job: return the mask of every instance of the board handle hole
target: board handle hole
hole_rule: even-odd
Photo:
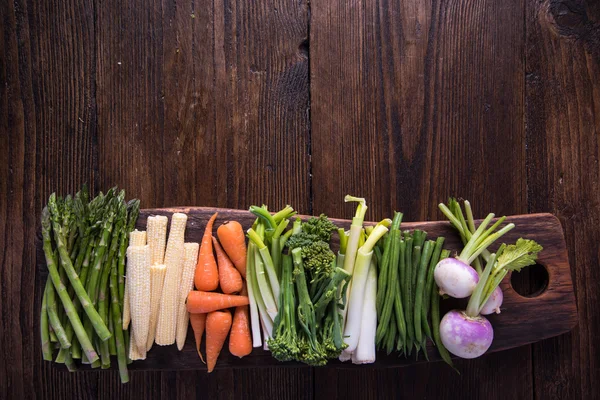
[[[525,267],[519,272],[513,272],[510,279],[513,289],[520,295],[524,297],[531,298],[538,297],[547,289],[549,281],[549,275],[547,269],[542,265],[536,264],[531,266]]]

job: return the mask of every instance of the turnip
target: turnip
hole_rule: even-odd
[[[494,217],[494,213],[490,213],[482,222],[475,232],[471,234],[462,252],[455,258],[450,258],[442,260],[437,264],[434,272],[434,276],[436,283],[440,289],[440,294],[447,294],[452,297],[457,298],[465,298],[471,295],[475,287],[479,281],[479,274],[471,267],[471,263],[475,261],[479,255],[504,234],[514,228],[514,224],[508,224],[504,227],[496,232],[496,228],[504,221],[505,217],[501,218],[487,230],[486,229],[489,224]],[[460,222],[444,204],[440,204],[440,208],[450,219],[455,226],[461,227],[461,236],[467,231],[470,233],[469,228],[464,221]]]
[[[479,280],[479,276],[473,268],[456,258],[447,258],[438,262],[434,271],[434,277],[436,282],[440,288],[440,295],[448,294],[452,297],[457,298],[465,298],[471,295],[475,287]]]
[[[500,314],[500,307],[503,301],[503,293],[500,287],[496,287],[490,296],[481,309],[480,314],[484,315],[488,315],[493,313]]]
[[[492,254],[469,301],[466,311],[452,310],[445,315],[440,324],[440,334],[442,342],[447,349],[453,354],[462,358],[475,358],[480,356],[486,352],[490,346],[493,340],[493,329],[489,321],[484,317],[480,315],[481,308],[480,301],[485,285],[496,260],[496,254]]]
[[[445,315],[440,324],[440,333],[442,342],[448,351],[457,356],[468,359],[479,357],[487,351],[493,340],[493,329],[491,324],[485,317],[481,316],[469,317],[464,311],[456,310],[452,310]]]
[[[440,335],[443,345],[453,354],[462,358],[475,358],[481,356],[488,350],[492,343],[494,335],[492,325],[482,314],[488,314],[499,311],[503,296],[499,284],[509,271],[518,271],[525,266],[534,264],[538,254],[543,248],[533,240],[518,239],[516,244],[508,245],[502,244],[496,253],[488,255],[486,266],[479,278],[465,311],[453,310],[445,315],[440,324]]]

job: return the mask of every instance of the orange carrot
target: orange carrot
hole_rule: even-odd
[[[194,334],[196,344],[196,348],[199,355],[202,361],[205,362],[200,349],[202,338],[205,328],[206,318],[207,314],[203,313],[190,313],[189,316],[190,323],[192,327]]]
[[[247,296],[230,295],[213,292],[197,291],[191,291],[188,296],[187,303],[187,310],[191,313],[204,313],[250,304]]]
[[[213,235],[212,239],[217,257],[219,281],[220,287],[223,293],[229,294],[241,292],[242,287],[242,278],[239,272],[223,250],[217,239]]]
[[[215,213],[209,220],[207,223],[201,244],[194,279],[195,285],[198,290],[211,291],[217,289],[219,283],[217,266],[215,258],[213,254],[212,237],[212,231],[213,225],[218,213]]]
[[[252,341],[249,322],[249,311],[248,306],[239,306],[235,309],[229,342],[229,349],[230,353],[241,358],[251,353],[252,349]],[[247,291],[244,284],[241,294],[246,295]]]
[[[217,233],[219,240],[225,251],[237,269],[245,279],[246,277],[246,246],[244,230],[239,222],[235,221],[228,221],[223,224],[217,229]]]
[[[216,311],[208,313],[206,320],[206,345],[207,363],[208,373],[212,372],[216,364],[217,359],[229,332],[232,324],[232,320],[231,313],[227,310],[222,311]]]

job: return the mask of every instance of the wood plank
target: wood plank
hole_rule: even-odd
[[[440,218],[436,204],[451,195],[469,198],[480,213],[490,210],[503,214],[518,214],[526,211],[525,141],[523,112],[524,86],[524,48],[524,1],[410,1],[382,0],[350,2],[313,0],[311,4],[311,104],[314,211],[349,218],[353,208],[330,200],[342,198],[347,192],[368,197],[371,205],[370,218],[377,219],[388,215],[392,209],[405,210],[407,220],[423,220]],[[460,364],[462,373],[459,381],[443,365],[409,368],[412,378],[394,393],[398,397],[408,397],[429,392],[429,377],[436,376],[436,385],[455,389],[440,393],[438,398],[453,398],[454,393],[468,393],[485,382],[489,393],[515,393],[528,396],[532,394],[531,360],[529,347]],[[357,380],[355,375],[333,377],[317,373],[315,384],[348,387],[354,394],[377,393],[379,382],[373,377]],[[386,379],[396,379],[391,371]],[[497,375],[498,368],[507,373]]]
[[[577,314],[565,244],[560,223],[555,217],[549,214],[510,216],[507,221],[515,223],[517,227],[502,239],[510,244],[520,237],[533,238],[545,248],[539,258],[539,264],[544,266],[548,271],[549,279],[546,290],[537,297],[523,297],[513,290],[508,277],[501,286],[504,293],[503,314],[488,317],[494,326],[494,341],[489,352],[495,352],[516,347],[570,331],[576,322]],[[207,221],[214,212],[220,213],[215,222],[216,226],[228,220],[238,220],[247,230],[256,218],[248,211],[200,207],[185,207],[183,208],[153,209],[142,210],[136,227],[141,230],[145,229],[147,217],[151,215],[164,215],[169,216],[174,212],[184,212],[189,215],[186,233],[186,241],[200,242]],[[146,370],[163,369],[169,370],[188,369],[206,369],[198,358],[193,341],[193,336],[190,329],[184,349],[179,353],[174,346],[156,346],[149,352],[146,361],[133,363],[129,368]],[[229,354],[225,347],[220,356],[218,367],[226,370],[237,367],[257,367],[289,365],[294,363],[281,364],[271,357],[270,353],[256,348],[250,356],[240,359]],[[449,223],[442,221],[431,222],[409,222],[402,225],[404,229],[421,229],[427,231],[430,238],[446,236],[445,247],[455,252],[463,247]],[[388,355],[380,353],[374,366],[388,367],[409,365],[425,361],[419,360],[398,358],[396,354]],[[449,309],[466,305],[466,301],[443,301],[442,309]],[[41,249],[38,242],[40,274],[46,270]],[[436,350],[430,343],[429,350],[431,360],[440,360]],[[339,226],[349,228],[350,220],[331,219]],[[333,361],[331,363],[342,368],[357,368],[349,364],[343,364]],[[333,243],[334,249],[337,245],[335,237]]]
[[[92,151],[95,125],[93,99],[93,30],[93,6],[91,2],[66,2],[58,9],[55,4],[20,1],[1,3],[0,18],[3,22],[0,37],[0,82],[0,114],[1,128],[0,157],[3,161],[0,170],[0,212],[3,222],[0,228],[0,241],[3,251],[0,257],[2,290],[0,296],[0,313],[3,317],[0,323],[0,342],[4,352],[0,366],[0,398],[30,398],[66,388],[76,381],[75,376],[67,377],[42,362],[39,341],[39,292],[31,292],[37,281],[37,271],[29,264],[36,258],[32,246],[39,223],[39,211],[51,189],[69,191],[92,177],[94,166]]]
[[[600,87],[600,3],[591,1],[528,1],[526,18],[527,30],[526,74],[527,128],[528,202],[530,211],[549,211],[555,213],[561,221],[565,232],[579,311],[578,326],[570,334],[544,341],[533,346],[536,398],[594,398],[600,391],[600,347],[597,343],[597,333],[600,328],[600,273],[597,267],[600,254],[600,212],[598,206],[599,180]]]
[[[263,2],[259,7],[248,7],[245,2],[156,1],[141,7],[129,2],[116,2],[108,0],[98,5],[98,85],[99,187],[104,188],[117,184],[128,189],[128,195],[140,198],[146,206],[161,207],[183,204],[217,205],[244,208],[256,199],[276,203],[294,202],[306,210],[310,207],[308,161],[308,60],[296,50],[306,35],[307,15],[304,3]],[[159,385],[165,397],[186,396],[231,397],[246,393],[251,389],[258,393],[269,392],[268,381],[282,380],[290,390],[298,391],[298,375],[306,381],[312,378],[311,371],[262,371],[267,378],[243,385],[227,385],[232,382],[249,382],[246,371],[219,370],[209,377],[204,373],[164,373],[159,375]],[[126,396],[145,393],[127,387],[116,391]],[[110,383],[113,388],[119,378],[114,375]],[[119,36],[115,35],[115,27],[120,27]],[[141,374],[143,381],[151,379]]]
[[[35,281],[35,270],[21,271],[22,262],[32,262],[32,255],[25,245],[30,245],[35,221],[28,212],[25,202],[34,189],[35,164],[24,158],[32,153],[29,145],[35,145],[35,125],[31,123],[35,118],[32,96],[31,77],[28,63],[31,56],[29,48],[20,43],[29,37],[29,30],[19,2],[5,2],[0,5],[0,19],[2,23],[0,30],[0,111],[0,205],[0,281],[0,347],[4,349],[0,362],[0,398],[8,398],[14,395],[22,398],[35,395],[30,385],[24,383],[23,374],[31,382],[41,383],[40,376],[34,368],[40,363],[29,364],[28,360],[40,346],[33,331],[35,323],[32,317],[32,311],[39,298],[31,293],[31,280]],[[21,286],[31,295],[25,297]],[[32,137],[24,136],[31,129]]]

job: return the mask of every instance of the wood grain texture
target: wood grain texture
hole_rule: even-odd
[[[596,343],[600,325],[600,273],[597,267],[600,259],[600,213],[599,209],[600,177],[599,157],[600,109],[600,3],[591,1],[530,1],[527,8],[527,50],[526,54],[528,175],[529,186],[528,201],[530,211],[549,211],[555,213],[562,222],[567,240],[579,313],[578,326],[569,334],[533,345],[533,358],[535,365],[535,398],[569,399],[574,398],[596,398],[600,392],[600,346]]]
[[[382,0],[294,2],[260,1],[251,5],[238,1],[87,1],[40,2],[17,0],[0,2],[0,294],[0,398],[41,398],[156,397],[242,398],[323,397],[327,395],[447,398],[458,391],[494,398],[591,398],[599,392],[596,337],[599,331],[598,244],[598,74],[600,4],[593,0],[425,1]],[[72,192],[87,181],[97,191],[120,183],[147,208],[187,204],[242,208],[262,201],[276,207],[290,201],[303,211],[349,217],[352,207],[332,206],[347,191],[370,195],[373,220],[398,207],[407,211],[409,221],[440,218],[433,204],[455,193],[502,214],[553,211],[563,222],[577,292],[579,327],[571,333],[533,346],[491,354],[475,362],[459,362],[460,380],[444,366],[420,365],[402,369],[340,371],[281,369],[218,371],[210,378],[201,372],[132,372],[132,383],[121,386],[116,373],[67,374],[41,362],[37,333],[39,303],[36,286],[34,242],[40,210],[51,191]],[[356,165],[356,172],[339,175]]]
[[[146,206],[166,206],[184,203],[245,207],[255,199],[276,203],[290,201],[310,211],[308,147],[308,59],[297,47],[307,36],[307,4],[265,3],[259,8],[247,8],[243,2],[161,2],[141,3],[104,1],[96,2],[9,2],[1,4],[0,64],[2,119],[0,182],[0,232],[2,276],[0,343],[7,349],[0,363],[0,398],[29,398],[35,395],[45,398],[151,397],[158,393],[164,398],[195,397],[242,398],[253,392],[270,398],[282,385],[288,395],[308,386],[307,396],[312,396],[312,371],[263,369],[259,380],[251,371],[218,371],[211,376],[192,372],[180,373],[132,372],[132,384],[121,386],[117,374],[92,372],[83,377],[54,369],[41,362],[38,334],[39,297],[30,295],[40,277],[29,267],[33,254],[30,250],[41,209],[51,191],[68,194],[87,181],[93,190],[104,190],[116,184],[127,188],[129,196],[139,197]],[[265,46],[270,37],[278,37],[277,42]],[[288,183],[283,191],[276,185],[279,181]]]
[[[557,218],[549,214],[534,214],[508,217],[507,222],[513,222],[517,227],[503,237],[503,241],[513,243],[520,237],[533,238],[545,248],[537,261],[547,269],[549,278],[545,291],[538,296],[528,298],[520,295],[513,289],[508,276],[501,285],[504,296],[501,315],[492,315],[488,317],[494,328],[494,340],[489,353],[521,346],[570,331],[577,321],[577,314],[566,247],[560,223]],[[248,211],[200,207],[182,207],[184,208],[146,209],[141,211],[137,224],[138,230],[145,230],[147,218],[151,215],[164,215],[169,217],[175,212],[182,212],[188,215],[185,237],[186,242],[200,242],[208,220],[217,211],[216,227],[228,220],[238,220],[245,229],[249,229],[256,217]],[[157,369],[172,370],[187,369],[202,370],[206,368],[197,355],[191,327],[184,348],[179,353],[174,346],[154,346],[144,361],[132,363],[130,369],[153,370]],[[226,344],[220,355],[217,369],[227,370],[240,367],[290,366],[294,363],[282,364],[272,358],[270,352],[255,348],[249,356],[240,359],[228,353]],[[446,237],[444,247],[456,253],[463,247],[460,239],[448,222],[440,221],[402,223],[402,229],[420,229],[427,232],[429,238]],[[387,355],[379,353],[375,364],[365,368],[403,366],[425,362],[424,357],[419,360],[400,358],[395,354]],[[42,277],[47,274],[41,243],[37,241],[38,268]],[[442,311],[466,306],[466,301],[448,301],[441,303]],[[432,361],[440,360],[436,349],[429,342],[428,351]],[[339,226],[349,230],[351,221],[331,218]],[[344,368],[364,368],[332,361],[329,363]],[[332,246],[337,249],[337,236],[333,235]]]
[[[477,213],[519,214],[526,211],[525,133],[523,112],[524,86],[523,1],[414,1],[381,0],[348,2],[342,1],[312,0],[311,5],[311,135],[313,167],[314,211],[350,218],[353,207],[334,201],[349,193],[368,197],[370,205],[369,218],[378,219],[388,215],[392,209],[406,210],[406,221],[439,219],[437,204],[451,196],[461,196],[472,201]],[[416,394],[426,395],[432,375],[447,388],[437,398],[453,398],[458,393],[470,393],[484,381],[489,394],[504,397],[510,387],[513,395],[533,397],[531,349],[526,347],[508,352],[491,364],[488,356],[468,363],[460,362],[461,380],[442,364],[433,364],[410,371],[414,376],[395,392],[395,396],[409,398]],[[379,383],[374,374],[357,381],[355,375],[317,374],[315,385],[348,387],[356,399],[378,391]],[[387,381],[393,381],[395,373],[389,373]]]

